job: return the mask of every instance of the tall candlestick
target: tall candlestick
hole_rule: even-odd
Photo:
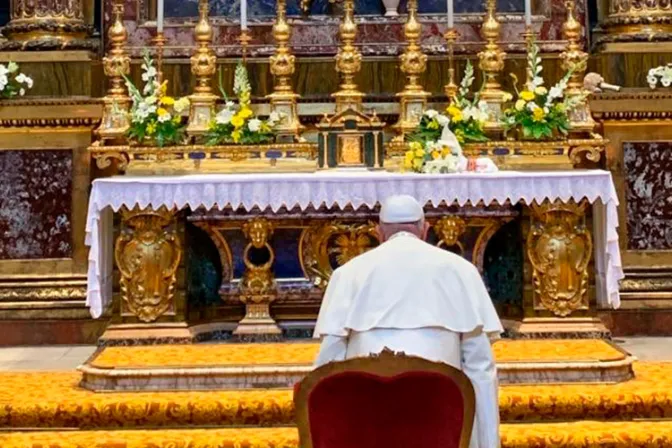
[[[240,11],[240,16],[241,28],[242,30],[246,30],[248,29],[247,18],[247,0],[241,0]]]
[[[447,25],[450,30],[454,27],[454,7],[453,0],[447,0],[447,17],[448,23]]]
[[[164,28],[164,0],[158,0],[157,5],[157,31],[158,33],[162,33]]]
[[[530,27],[532,23],[531,2],[531,0],[525,0],[525,23],[526,27]]]

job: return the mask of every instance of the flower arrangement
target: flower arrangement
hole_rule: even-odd
[[[488,139],[484,131],[484,125],[488,118],[487,104],[479,98],[479,93],[475,94],[472,101],[467,98],[474,80],[474,68],[468,61],[457,95],[451,100],[444,115],[434,110],[427,110],[422,116],[417,130],[408,136],[408,141],[424,143],[439,140],[445,126],[452,131],[460,144],[487,141]]]
[[[240,62],[235,70],[233,91],[238,100],[238,104],[227,99],[227,95],[220,82],[220,90],[226,102],[224,108],[218,112],[214,119],[210,124],[209,130],[205,137],[207,145],[232,144],[260,144],[272,142],[275,136],[273,129],[282,119],[281,115],[276,112],[272,112],[267,120],[257,118],[251,108],[251,87],[246,66]]]
[[[19,65],[13,62],[10,62],[6,65],[0,64],[0,98],[7,99],[25,95],[27,89],[31,89],[33,86],[33,80],[29,77],[19,71]]]
[[[190,104],[187,98],[176,99],[166,94],[167,86],[167,81],[160,83],[157,78],[158,74],[151,57],[146,53],[144,57],[142,80],[145,84],[142,92],[126,77],[126,82],[132,101],[130,113],[131,121],[127,136],[132,142],[141,143],[151,139],[160,147],[178,144],[184,139],[186,125],[182,113],[187,110]]]
[[[564,97],[568,82],[572,74],[569,70],[561,80],[549,90],[544,85],[544,80],[541,74],[542,70],[539,48],[536,43],[532,43],[528,56],[528,70],[529,78],[522,91],[518,90],[516,77],[512,73],[517,99],[513,106],[505,110],[503,116],[503,126],[507,130],[516,128],[522,130],[522,138],[540,140],[556,138],[560,135],[567,135],[570,128],[569,113],[586,100],[586,95]]]
[[[666,64],[668,65],[661,66],[654,68],[650,69],[647,76],[647,83],[651,89],[655,89],[659,83],[664,87],[670,87],[672,84],[672,64]]]
[[[460,143],[449,127],[450,119],[445,115],[441,114],[434,110],[427,110],[422,116],[420,129],[411,136],[405,156],[403,167],[405,171],[412,171],[420,173],[451,173],[465,170],[467,161],[462,154]]]

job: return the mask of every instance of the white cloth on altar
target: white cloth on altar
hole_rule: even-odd
[[[315,365],[378,353],[386,348],[438,362],[444,362],[462,370],[471,378],[476,394],[476,416],[471,443],[471,448],[491,448],[499,446],[499,428],[496,367],[487,333],[497,338],[503,329],[477,268],[461,257],[426,243],[409,234],[401,233],[374,249],[355,258],[334,272],[327,288],[315,329],[315,337],[322,338],[322,346]]]
[[[528,204],[550,200],[586,199],[597,208],[603,219],[598,229],[605,232],[604,244],[595,246],[595,257],[599,283],[604,288],[598,291],[598,301],[601,306],[619,307],[618,282],[623,277],[618,240],[618,200],[610,172],[601,170],[573,171],[531,172],[502,171],[495,173],[468,173],[436,175],[426,175],[406,173],[326,171],[314,174],[307,173],[285,174],[211,174],[176,176],[149,176],[145,177],[119,176],[94,180],[91,191],[86,226],[86,244],[90,246],[88,276],[87,303],[94,318],[100,317],[112,298],[106,280],[111,278],[111,260],[109,240],[112,230],[108,221],[102,219],[104,210],[110,208],[116,212],[123,206],[192,208],[241,207],[249,210],[255,207],[276,211],[282,207],[306,209],[310,206],[318,207],[323,204],[340,208],[351,205],[355,208],[366,206],[372,207],[386,198],[396,194],[409,194],[423,204],[456,203],[460,205],[482,203],[486,204],[524,201]]]

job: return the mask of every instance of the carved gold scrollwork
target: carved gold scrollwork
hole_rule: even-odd
[[[174,225],[176,212],[163,207],[157,210],[136,208],[132,210],[122,209],[121,213],[123,226],[115,246],[115,259],[121,275],[122,314],[130,313],[143,322],[152,322],[174,307],[174,301],[176,282],[176,274],[182,255],[181,244]]]
[[[303,233],[300,244],[301,262],[305,275],[318,287],[326,287],[334,269],[332,259],[338,267],[344,264],[353,258],[365,252],[375,246],[379,240],[375,224],[371,222],[360,224],[348,224],[336,222],[313,222]]]
[[[527,253],[533,268],[535,307],[547,309],[557,316],[564,317],[570,315],[574,310],[588,308],[588,267],[592,252],[592,237],[585,225],[585,204],[551,202],[540,205],[534,204],[532,208],[532,224],[526,245]]]
[[[273,223],[263,217],[258,217],[246,222],[243,227],[243,232],[249,241],[244,251],[243,259],[246,269],[240,283],[241,300],[246,306],[246,315],[240,322],[234,334],[241,335],[276,335],[282,333],[270,314],[270,303],[275,299],[276,287],[275,279],[271,269],[274,261],[275,255],[269,241],[274,229]],[[253,255],[254,251],[259,255],[260,261]]]

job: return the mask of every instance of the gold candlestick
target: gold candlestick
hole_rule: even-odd
[[[560,55],[562,62],[562,69],[573,72],[568,82],[566,93],[566,97],[574,97],[584,95],[583,80],[587,67],[589,55],[583,51],[580,42],[582,26],[576,19],[574,15],[575,5],[574,0],[567,0],[565,4],[567,11],[567,18],[563,26],[563,32],[564,36],[567,41],[567,49]],[[592,132],[595,127],[595,123],[591,115],[589,107],[586,100],[583,106],[578,107],[570,113],[570,123],[572,130],[588,132]]]
[[[298,115],[297,102],[299,96],[292,91],[291,79],[295,71],[295,56],[291,54],[289,43],[291,36],[291,29],[286,19],[286,0],[277,0],[277,17],[273,27],[273,35],[277,45],[275,54],[270,57],[270,70],[275,79],[274,92],[268,96],[271,106],[271,111],[281,114],[284,118],[276,128],[278,139],[299,139],[304,128],[300,123]]]
[[[361,70],[362,55],[354,45],[357,33],[357,26],[354,20],[354,0],[344,0],[343,4],[344,10],[343,20],[340,25],[339,30],[341,45],[336,56],[336,71],[340,74],[341,80],[339,91],[332,95],[336,101],[336,114],[348,108],[350,108],[361,111],[364,94],[359,91],[357,85],[354,80],[355,75]]]
[[[525,31],[522,35],[524,40],[526,44],[526,50],[528,58],[532,50],[532,46],[534,45],[536,39],[536,35],[532,27],[527,25]],[[535,75],[532,73],[528,62],[526,69],[526,85],[528,85],[532,82]]]
[[[216,56],[211,48],[213,36],[213,30],[209,22],[209,7],[208,0],[199,0],[199,21],[194,30],[194,34],[197,48],[191,59],[191,70],[196,79],[196,84],[194,88],[194,92],[190,97],[190,111],[189,124],[187,128],[187,133],[193,136],[205,133],[215,113],[216,97],[213,93],[212,84],[212,77],[216,71]]]
[[[448,68],[449,79],[448,84],[444,85],[444,90],[450,102],[451,99],[455,98],[458,92],[458,87],[455,82],[454,51],[454,44],[459,36],[458,32],[454,28],[450,28],[445,32],[444,37],[448,44],[448,54],[449,70]]]
[[[430,93],[424,91],[417,79],[426,71],[427,56],[423,53],[420,45],[421,25],[417,19],[417,0],[408,0],[408,18],[404,28],[405,37],[408,44],[405,50],[399,57],[401,70],[407,77],[407,83],[403,92],[396,94],[400,99],[400,109],[399,120],[394,127],[399,134],[403,134],[414,131],[417,127],[424,111]]]
[[[251,42],[252,38],[249,32],[250,31],[246,29],[242,29],[238,40],[241,46],[243,64],[247,62],[247,52],[250,41]]]
[[[499,74],[504,68],[506,53],[500,49],[498,42],[501,26],[496,17],[496,0],[486,0],[486,17],[481,30],[482,36],[486,42],[484,50],[478,54],[479,60],[479,68],[484,72],[485,78],[485,86],[483,91],[480,96],[488,105],[490,116],[485,128],[491,130],[496,130],[501,129],[500,119],[504,94],[498,79]]]
[[[163,31],[158,31],[152,41],[156,49],[157,73],[157,80],[160,85],[163,81],[163,63],[164,49],[166,41]]]
[[[123,22],[124,0],[115,0],[112,9],[113,22],[108,32],[110,43],[110,52],[103,60],[104,73],[109,79],[109,87],[107,95],[103,98],[104,108],[101,124],[97,130],[98,135],[105,140],[123,136],[129,126],[128,115],[131,101],[126,92],[124,77],[130,74],[130,59],[125,50],[127,39],[127,31]]]

